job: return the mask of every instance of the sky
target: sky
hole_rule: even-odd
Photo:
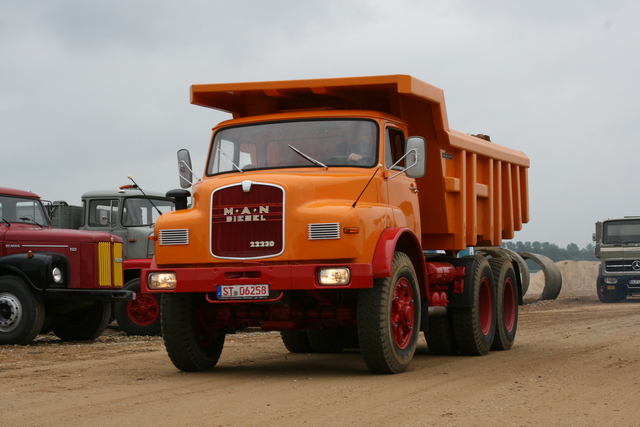
[[[640,197],[635,191],[640,155],[640,2],[633,0],[538,0],[534,1],[468,0],[296,0],[170,1],[166,0],[54,1],[0,1],[0,186],[31,190],[47,200],[63,200],[79,206],[83,192],[129,185],[128,174],[145,190],[162,192],[179,187],[176,151],[189,148],[196,173],[201,177],[211,128],[231,115],[189,104],[189,85],[197,84],[400,74],[408,74],[444,90],[450,127],[460,132],[489,134],[493,142],[522,151],[530,157],[529,183],[530,221],[512,240],[550,242],[565,247],[572,242],[582,248],[590,243],[595,221],[640,213]]]

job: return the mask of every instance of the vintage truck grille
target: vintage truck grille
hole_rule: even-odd
[[[311,240],[340,239],[340,223],[315,223],[313,224],[308,224],[308,239]]]
[[[167,229],[165,230],[160,230],[159,235],[159,245],[185,245],[189,244],[189,229]]]
[[[211,252],[213,256],[221,258],[242,259],[262,258],[281,254],[284,249],[284,191],[280,186],[246,181],[240,184],[222,188],[212,193],[211,208],[212,221],[211,226]]]
[[[122,243],[98,242],[98,284],[102,287],[123,287],[123,248]]]
[[[605,261],[605,268],[606,272],[611,273],[640,273],[640,259],[613,259]]]

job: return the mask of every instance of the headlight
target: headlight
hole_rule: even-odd
[[[618,281],[619,280],[615,277],[607,277],[603,279],[606,284],[616,284]]]
[[[320,269],[319,274],[319,283],[322,285],[337,286],[344,285],[348,285],[350,281],[350,272],[349,268],[345,267],[335,267],[333,268],[324,268]]]
[[[156,290],[160,290],[175,289],[176,287],[177,281],[175,273],[150,273],[148,277],[148,285],[150,289]]]
[[[52,277],[54,282],[58,284],[63,282],[63,275],[61,270],[60,269],[56,267],[57,268],[53,268],[52,273]]]

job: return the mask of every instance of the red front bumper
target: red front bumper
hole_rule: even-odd
[[[350,289],[369,288],[373,286],[373,268],[371,264],[306,264],[302,265],[260,265],[240,267],[211,267],[189,268],[163,268],[143,269],[141,275],[142,292],[216,292],[217,285],[235,285],[268,284],[271,291],[329,289]],[[321,267],[348,267],[352,275],[349,284],[341,286],[321,286],[318,281],[318,273]],[[148,286],[148,275],[153,272],[163,273],[168,272],[175,273],[177,281],[176,290],[151,290]]]

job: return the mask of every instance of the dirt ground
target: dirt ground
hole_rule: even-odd
[[[276,333],[240,333],[229,337],[216,370],[204,373],[186,373],[176,370],[166,355],[161,338],[126,337],[113,326],[93,343],[63,343],[51,335],[41,335],[29,346],[0,346],[0,420],[5,425],[38,426],[115,426],[142,425],[165,426],[330,426],[484,426],[507,425],[524,426],[557,425],[566,426],[639,425],[640,409],[636,402],[640,387],[640,297],[613,304],[601,304],[596,297],[591,273],[580,272],[593,266],[574,263],[561,268],[564,277],[574,277],[580,284],[567,280],[558,300],[536,302],[534,292],[521,309],[516,343],[511,351],[493,352],[483,357],[431,356],[423,336],[409,371],[394,376],[370,375],[357,350],[338,354],[289,354]]]

